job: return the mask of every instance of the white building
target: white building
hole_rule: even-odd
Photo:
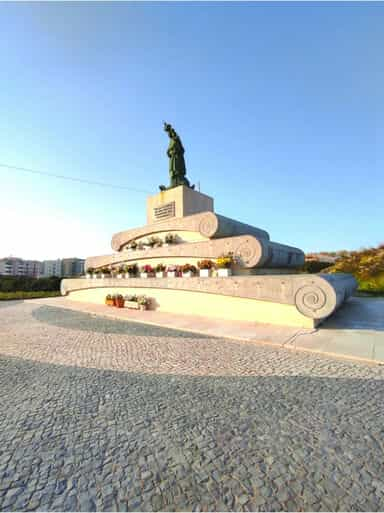
[[[9,256],[11,257],[0,258],[0,275],[13,276],[49,277],[54,276],[60,277],[63,276],[78,276],[84,273],[84,259],[72,258],[40,261],[32,260],[27,260]]]
[[[0,274],[10,276],[21,276],[26,274],[26,262],[22,259],[13,257],[0,258]]]
[[[62,274],[62,260],[58,259],[54,260],[45,260],[41,262],[40,277],[61,276]]]

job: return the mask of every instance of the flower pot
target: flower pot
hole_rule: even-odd
[[[88,273],[87,272],[86,277],[87,279],[91,279],[92,278],[92,274]]]
[[[143,278],[148,278],[149,275],[147,275],[149,274],[144,272],[140,273],[140,277]]]
[[[232,275],[232,270],[229,268],[225,268],[223,269],[219,269],[217,270],[219,278],[220,277],[227,277]]]
[[[122,300],[116,300],[115,306],[119,308],[123,308],[124,306],[124,301],[125,303],[124,299]]]
[[[139,309],[139,305],[138,305],[137,301],[125,301],[125,308],[134,309]]]
[[[144,304],[140,304],[139,307],[140,310],[143,311],[147,309],[147,305]]]
[[[201,276],[199,277],[210,277],[211,273],[211,269],[200,269],[199,275]]]
[[[165,271],[159,271],[161,272],[156,272],[156,278],[164,278],[166,274]]]
[[[189,278],[193,276],[192,271],[186,271],[188,272],[183,272],[182,274],[183,278]]]
[[[124,278],[124,274],[123,273],[119,273],[117,276],[118,279],[120,279]]]
[[[100,273],[99,276],[101,279],[104,279],[105,276],[104,273]]]
[[[167,273],[167,277],[174,278],[176,277],[176,271],[168,271]]]
[[[109,306],[113,306],[114,304],[114,303],[113,299],[106,299],[105,302],[105,304]]]

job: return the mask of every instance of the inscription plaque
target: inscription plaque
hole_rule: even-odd
[[[154,207],[154,215],[155,219],[159,221],[173,217],[175,217],[175,203],[174,201],[158,207]]]

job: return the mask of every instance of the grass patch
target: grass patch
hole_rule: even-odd
[[[52,297],[61,296],[60,291],[18,291],[14,292],[0,292],[0,300],[13,300],[28,299],[32,299],[48,297]]]

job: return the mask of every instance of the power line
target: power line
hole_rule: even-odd
[[[19,171],[46,176],[73,181],[92,185],[96,185],[118,189],[130,190],[130,191],[147,194],[150,194],[150,191],[143,190],[130,187],[122,185],[122,186],[106,183],[79,178],[62,175],[59,175],[42,171],[21,167],[5,164],[0,163],[0,167],[17,170]]]

